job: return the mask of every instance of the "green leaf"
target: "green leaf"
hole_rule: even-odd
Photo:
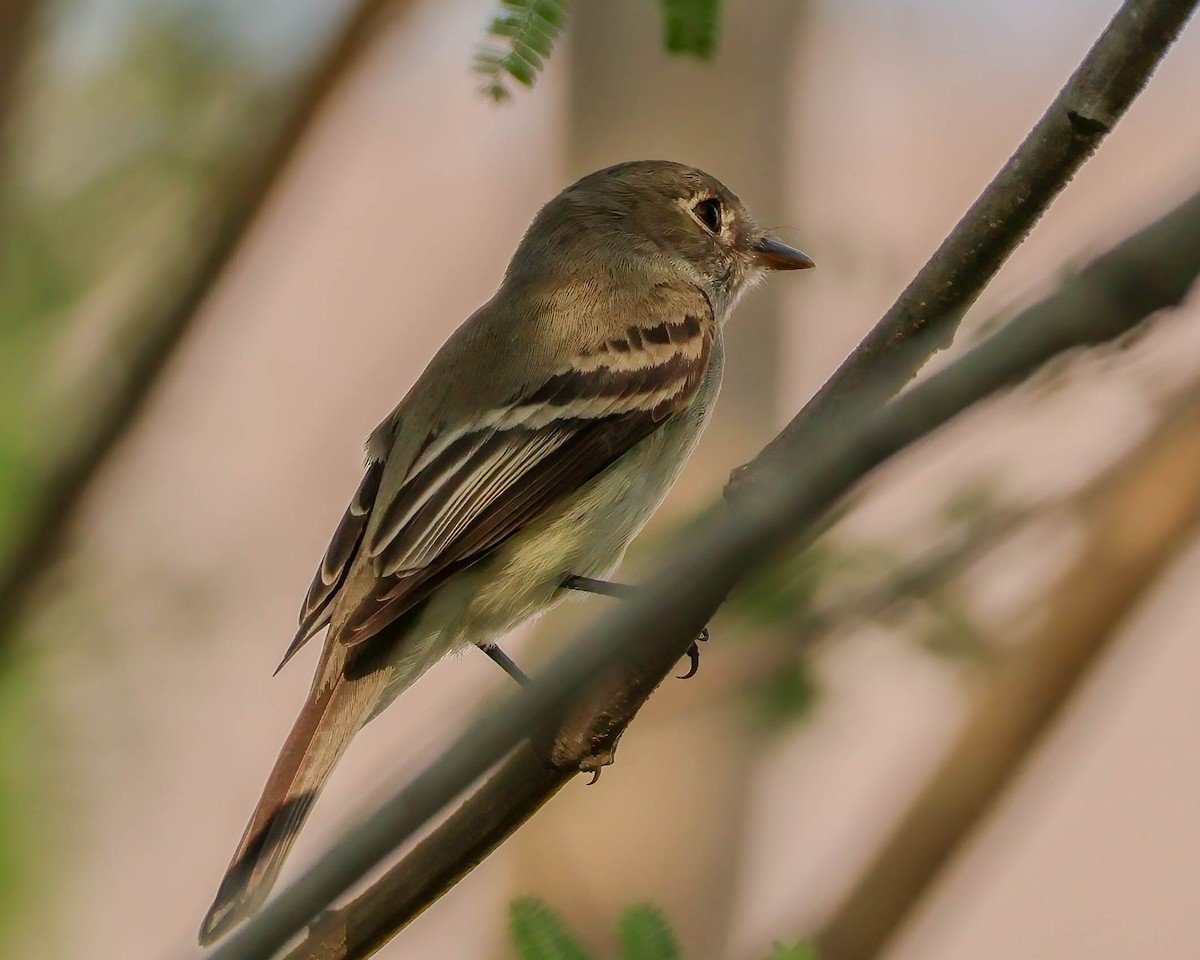
[[[812,944],[802,941],[787,945],[778,942],[773,945],[772,951],[766,960],[820,960],[817,950]]]
[[[621,960],[677,960],[680,956],[678,943],[662,912],[648,903],[627,908],[621,916],[618,927],[621,950],[620,954]]]
[[[660,0],[664,21],[664,41],[668,50],[707,59],[714,54],[717,44],[721,0]]]
[[[506,76],[529,88],[541,70],[566,19],[566,0],[501,0],[502,12],[493,19],[488,29],[488,37],[476,53],[474,69],[486,78],[481,91],[497,102],[510,98],[512,94],[505,82]]]
[[[730,597],[728,611],[743,618],[753,627],[783,627],[796,625],[813,609],[818,590],[844,566],[845,558],[826,545],[817,544],[786,560],[766,566],[741,585]]]
[[[926,604],[934,618],[920,638],[921,644],[933,654],[952,659],[976,663],[986,662],[991,652],[986,635],[962,607],[935,594],[931,594],[925,598]]]
[[[532,896],[513,900],[509,907],[509,923],[510,939],[520,960],[591,960],[590,955],[568,927],[562,917],[541,900]]]
[[[784,665],[752,683],[747,692],[754,719],[766,730],[774,731],[808,716],[817,702],[820,690],[810,668],[806,662],[799,660]]]

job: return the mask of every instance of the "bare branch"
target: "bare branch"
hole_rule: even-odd
[[[558,722],[559,731],[542,750],[556,770],[591,769],[608,758],[629,721],[738,581],[808,531],[846,492],[874,468],[980,400],[1027,377],[1048,360],[1072,348],[1106,342],[1130,330],[1155,311],[1181,302],[1200,271],[1200,198],[1200,194],[1090,264],[1053,295],[1033,306],[961,359],[872,414],[879,398],[868,396],[781,471],[764,474],[757,497],[741,499],[697,528],[638,596],[611,611],[550,664],[537,681],[495,712],[474,722],[443,755],[345,838],[212,955],[210,960],[265,960],[363,875],[428,822],[536,731]],[[425,857],[453,830],[469,831],[481,839],[470,847],[477,859],[495,846],[545,798],[526,798],[527,809],[506,808],[493,824],[465,824],[455,814],[426,841]],[[445,879],[464,872],[458,866],[442,868],[427,890],[429,901],[445,890]],[[363,956],[325,951],[317,939],[310,952],[320,956]],[[414,914],[426,904],[426,897],[406,900]],[[510,758],[498,775],[518,777]],[[397,927],[411,917],[391,916]]]
[[[867,960],[880,955],[906,916],[963,841],[988,814],[1085,675],[1123,625],[1124,620],[1178,553],[1193,541],[1200,518],[1200,387],[1194,385],[1181,408],[1078,498],[1078,511],[1088,539],[1072,566],[1049,591],[1048,609],[1035,631],[996,662],[984,696],[953,747],[859,882],[816,938],[821,956],[843,960]]]
[[[1028,136],[881,320],[792,421],[754,461],[734,471],[726,495],[737,496],[764,471],[791,451],[809,447],[816,433],[870,389],[886,398],[898,392],[935,352],[951,344],[964,314],[1056,197],[1119,120],[1144,85],[1193,12],[1196,0],[1126,0],[1070,79]]]
[[[52,564],[86,494],[113,449],[134,424],[171,357],[195,319],[212,286],[232,258],[312,122],[332,92],[374,38],[383,15],[398,0],[360,0],[294,99],[294,106],[270,144],[230,186],[206,247],[197,257],[177,296],[167,304],[153,303],[146,317],[131,321],[132,329],[149,331],[119,369],[119,376],[109,395],[95,400],[100,411],[87,434],[51,468],[41,486],[41,494],[16,541],[4,553],[0,576],[0,630],[11,632],[33,587]]]
[[[415,916],[466,875],[556,793],[577,771],[548,766],[527,744],[519,748],[504,765],[465,801],[450,820],[404,858],[404,869],[391,869],[365,893],[343,907],[325,912],[312,925],[306,939],[287,955],[286,960],[336,960],[370,956],[392,937],[403,923]]]

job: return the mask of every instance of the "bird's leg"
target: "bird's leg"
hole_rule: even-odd
[[[480,645],[479,648],[521,686],[527,686],[532,682],[526,673],[496,644]]]
[[[640,588],[627,584],[613,582],[575,575],[566,575],[560,583],[564,589],[623,599],[630,599],[639,592]],[[710,635],[707,627],[704,627],[696,639],[692,642],[687,651],[691,667],[678,679],[689,679],[697,673],[699,665],[699,650],[698,643],[708,641]]]

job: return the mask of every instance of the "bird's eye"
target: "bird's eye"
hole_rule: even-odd
[[[720,233],[722,218],[722,206],[720,200],[714,197],[710,197],[699,201],[693,206],[693,211],[702,224],[713,234]]]

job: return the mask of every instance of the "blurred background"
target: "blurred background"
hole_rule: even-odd
[[[727,475],[778,430],[886,309],[1034,123],[1116,9],[1116,2],[742,0],[723,9],[718,49],[709,62],[664,52],[658,5],[648,0],[580,0],[537,86],[495,105],[470,67],[494,9],[493,0],[55,0],[8,0],[0,14],[0,632],[0,954],[30,958],[192,956],[195,932],[311,678],[315,648],[271,679],[315,564],[359,477],[363,442],[455,326],[489,296],[537,207],[580,174],[621,159],[664,156],[705,167],[737,191],[761,220],[813,256],[820,269],[755,290],[731,325],[727,382],[718,417],[675,492],[626,562],[625,579],[637,580],[660,542],[717,498]],[[691,958],[761,958],[772,941],[818,936],[848,959],[1200,957],[1200,701],[1199,484],[1175,450],[1199,432],[1200,318],[1193,302],[1122,345],[1071,359],[954,423],[866,482],[818,545],[743,590],[718,618],[696,679],[665,684],[622,742],[618,760],[594,788],[575,781],[514,838],[382,951],[380,957],[507,958],[506,903],[524,893],[545,897],[604,956],[620,907],[643,900],[662,906]],[[1200,28],[1190,28],[1125,118],[972,310],[951,357],[1032,296],[1200,186]],[[509,682],[484,656],[444,662],[359,736],[318,805],[283,882],[429,760]],[[876,897],[913,891],[910,867],[936,846],[951,856],[882,948],[855,948]],[[559,610],[506,646],[531,670],[604,600]],[[993,802],[969,825],[937,812],[982,783]],[[1035,714],[1036,741],[1005,735]]]

